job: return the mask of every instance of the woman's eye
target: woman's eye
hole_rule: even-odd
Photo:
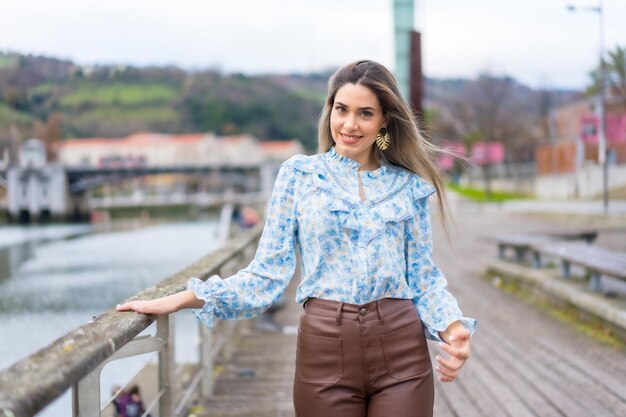
[[[368,111],[364,111],[363,113],[362,111],[362,115],[366,117],[370,117],[374,114]]]
[[[334,109],[336,109],[336,111],[340,112],[340,113],[345,111],[345,108],[340,106],[338,106]]]

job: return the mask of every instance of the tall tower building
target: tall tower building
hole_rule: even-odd
[[[414,29],[414,0],[393,0],[394,18],[395,44],[395,73],[399,86],[401,92],[405,99],[410,100],[411,59],[411,35]]]

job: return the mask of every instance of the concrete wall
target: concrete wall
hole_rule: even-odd
[[[545,175],[537,177],[535,183],[535,193],[538,198],[559,199],[594,198],[602,195],[603,191],[603,178],[602,167],[598,165],[587,165],[579,168],[578,172],[567,174]],[[608,186],[609,190],[626,186],[626,164],[619,165],[609,165],[608,178]]]
[[[603,190],[603,178],[602,167],[596,164],[589,163],[579,168],[578,172],[541,175],[536,175],[533,169],[533,164],[507,165],[509,166],[499,165],[493,167],[491,185],[493,190],[514,192],[536,196],[541,199],[588,199],[601,197]],[[608,186],[609,190],[626,186],[626,164],[619,165],[609,165],[608,178]],[[480,188],[484,188],[483,172],[477,167],[473,167],[461,179],[462,185]]]
[[[499,191],[513,192],[530,195],[534,195],[535,191],[535,167],[534,163],[525,163],[521,164],[510,164],[506,165],[502,164],[492,166],[491,169],[492,174],[491,183],[492,190]],[[483,171],[480,167],[475,166],[468,169],[461,179],[461,184],[465,186],[469,186],[481,189],[485,188],[485,183]]]

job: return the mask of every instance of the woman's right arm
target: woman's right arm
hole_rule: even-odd
[[[160,315],[173,313],[185,308],[201,308],[205,303],[204,301],[197,298],[192,290],[185,290],[178,293],[168,296],[152,300],[136,300],[117,305],[116,310],[119,311],[135,311],[139,313]]]
[[[118,306],[118,311],[130,310],[148,314],[167,314],[185,308],[194,308],[196,315],[211,328],[215,317],[222,319],[235,319],[250,318],[260,314],[268,308],[277,300],[284,291],[292,277],[296,266],[295,248],[297,221],[295,213],[296,177],[299,175],[291,164],[291,160],[284,163],[278,173],[268,208],[268,214],[255,257],[251,264],[225,280],[215,274],[204,282],[196,278],[189,280],[188,289],[180,293],[150,301],[131,301]]]

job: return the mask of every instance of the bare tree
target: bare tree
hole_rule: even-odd
[[[466,143],[470,149],[476,141],[485,141],[488,145],[496,141],[503,141],[507,139],[508,127],[511,123],[510,103],[512,95],[512,79],[507,77],[503,78],[494,76],[488,73],[481,73],[477,79],[470,82],[467,86],[466,91],[457,107],[457,115],[463,123]],[[492,172],[490,160],[486,159],[482,167],[485,184],[485,190],[487,198],[491,198],[492,192],[491,188]]]

